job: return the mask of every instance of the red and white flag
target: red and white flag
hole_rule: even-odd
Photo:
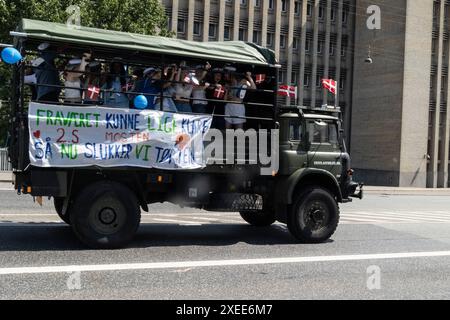
[[[99,88],[95,86],[90,85],[88,88],[88,93],[89,99],[94,100],[98,100],[100,93],[100,88]]]
[[[335,80],[331,79],[322,79],[322,86],[333,94],[336,95],[337,93],[337,83]]]
[[[297,98],[297,87],[295,86],[284,85],[280,85],[278,91],[278,95],[283,96],[294,98]]]
[[[266,75],[264,74],[258,74],[256,75],[255,76],[255,82],[256,84],[260,84],[264,82],[266,78]]]
[[[226,91],[225,90],[222,86],[217,86],[214,92],[214,98],[217,99],[223,99],[225,96]]]

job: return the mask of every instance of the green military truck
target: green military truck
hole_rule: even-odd
[[[349,155],[344,144],[341,116],[339,109],[327,107],[319,109],[282,105],[277,95],[279,66],[272,51],[249,43],[239,42],[223,42],[201,43],[88,28],[71,28],[64,25],[24,19],[18,29],[10,34],[14,37],[14,45],[26,59],[15,65],[11,89],[9,157],[13,167],[15,189],[22,194],[28,194],[39,199],[46,197],[53,199],[56,211],[65,222],[71,225],[76,236],[85,244],[94,248],[116,248],[125,246],[131,241],[139,226],[141,210],[148,212],[151,203],[167,202],[217,212],[238,212],[246,222],[257,227],[267,227],[277,221],[286,224],[290,232],[301,243],[319,243],[327,240],[334,234],[339,222],[339,203],[348,203],[353,198],[362,198],[362,185],[353,181]],[[203,158],[202,163],[190,167],[169,165],[173,159],[166,160],[159,165],[157,155],[154,162],[144,165],[130,160],[130,153],[138,155],[140,146],[130,144],[124,152],[120,141],[114,145],[122,150],[106,162],[92,156],[94,143],[87,142],[97,134],[92,124],[102,131],[106,123],[100,115],[103,111],[108,119],[113,113],[112,109],[100,101],[95,106],[65,101],[62,94],[57,101],[35,101],[25,81],[27,67],[41,54],[37,47],[53,50],[58,56],[54,65],[31,66],[35,68],[52,68],[63,72],[61,61],[81,57],[84,52],[92,53],[92,60],[103,65],[116,60],[127,67],[129,76],[131,71],[150,66],[164,70],[183,61],[187,65],[203,64],[207,62],[213,66],[230,66],[242,74],[265,75],[259,79],[257,89],[247,89],[241,103],[246,109],[245,115],[232,117],[246,121],[245,132],[256,133],[257,141],[236,146],[235,136],[225,159],[217,159],[217,155]],[[163,103],[168,96],[162,90],[156,94],[133,92],[127,92],[129,99],[139,94],[152,98],[159,98],[159,111],[114,109],[115,114],[120,112],[129,117],[135,115],[145,119],[159,115],[173,122],[175,127],[183,134],[184,122],[201,123],[210,129],[202,132],[204,152],[213,141],[207,137],[213,131],[226,134],[220,121],[228,116],[215,110],[204,115],[171,114],[163,111]],[[80,108],[90,110],[76,128],[68,126],[63,128],[51,127],[58,119],[54,114],[81,114]],[[253,159],[248,154],[254,144],[268,146],[271,151],[265,155],[273,157],[271,164]],[[73,144],[80,143],[74,154],[61,150],[67,147],[63,142],[71,139]],[[226,98],[210,98],[205,100],[209,105],[227,104]],[[110,89],[102,90],[104,94],[123,94]],[[38,82],[34,86],[56,87],[53,85]],[[89,114],[98,114],[95,118],[86,123]],[[61,126],[68,120],[64,117],[58,120]],[[131,126],[123,134],[127,135],[135,127]],[[147,139],[143,132],[138,143]],[[170,137],[171,129],[164,132]],[[174,140],[179,144],[179,134]],[[240,86],[237,91],[246,89]],[[40,130],[35,129],[38,122]]]

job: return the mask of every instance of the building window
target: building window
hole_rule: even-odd
[[[213,24],[209,24],[209,38],[215,39],[217,35],[217,25]]]
[[[267,47],[273,47],[274,43],[274,34],[272,33],[267,33]]]
[[[345,78],[343,77],[341,77],[339,83],[339,89],[342,91],[344,91],[345,87]]]
[[[297,74],[296,72],[292,72],[291,75],[291,85],[296,85],[298,80],[297,78]]]
[[[309,87],[310,85],[310,76],[309,74],[305,74],[304,77],[304,87]]]
[[[331,44],[330,47],[329,54],[330,56],[334,56],[335,49],[335,45],[333,44]]]
[[[281,6],[282,12],[287,12],[287,1],[285,0],[281,0]]]
[[[285,49],[286,47],[286,36],[284,35],[280,35],[280,47],[281,49]]]
[[[259,8],[260,6],[261,8],[261,0],[253,0],[254,6],[255,7]]]
[[[247,5],[247,0],[240,0],[240,5],[244,7],[248,6]]]
[[[343,45],[341,48],[341,56],[344,57],[345,57],[346,53],[346,49]]]
[[[201,34],[201,23],[196,21],[195,20],[193,27],[193,34],[197,36],[200,36]]]
[[[348,12],[346,11],[344,11],[342,17],[342,21],[343,23],[347,23],[348,17]]]
[[[295,15],[299,16],[300,15],[301,7],[300,1],[295,1],[294,6],[294,11]]]
[[[320,6],[319,9],[319,19],[323,20],[325,16],[325,10],[323,6]]]
[[[299,39],[296,37],[294,37],[293,40],[293,45],[292,43],[293,50],[298,50],[298,45]]]
[[[318,43],[317,52],[318,54],[322,54],[323,53],[323,49],[324,43],[323,41],[319,41]]]
[[[278,82],[282,84],[284,84],[285,78],[285,72],[283,70],[279,70],[278,73]]]
[[[231,30],[230,26],[225,26],[224,29],[224,39],[226,40],[230,40],[231,38]]]
[[[269,7],[268,5],[269,10],[273,10],[274,8],[274,0],[268,0],[269,2]]]
[[[322,81],[321,81],[323,77],[324,76],[321,76],[317,75],[316,80],[316,87],[318,88],[322,87]]]
[[[310,50],[311,40],[307,39],[305,42],[305,52],[309,52]]]
[[[331,21],[335,21],[336,19],[336,11],[333,7],[331,10]]]
[[[312,16],[312,6],[309,2],[307,5],[307,16],[310,17]]]
[[[260,44],[261,38],[261,34],[260,32],[255,30],[254,32],[253,30],[253,43]]]
[[[177,26],[177,33],[185,33],[185,26],[186,24],[184,19],[178,19]]]
[[[239,41],[245,41],[246,37],[246,30],[241,28],[239,30]]]

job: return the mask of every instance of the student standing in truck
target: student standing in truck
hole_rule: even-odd
[[[229,81],[227,91],[227,100],[229,101],[225,106],[225,123],[227,129],[243,129],[246,122],[245,116],[246,116],[245,106],[243,103],[247,89],[257,89],[252,76],[251,72],[246,72],[244,76],[235,72],[236,69],[228,67]]]

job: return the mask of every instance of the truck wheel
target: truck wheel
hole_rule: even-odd
[[[58,215],[61,219],[62,220],[69,225],[70,225],[70,216],[68,210],[64,216],[63,212],[64,198],[54,197],[54,206],[56,211]]]
[[[109,249],[119,248],[124,246],[131,241],[139,226],[140,220],[140,208],[135,194],[127,187],[119,183],[111,181],[101,181],[93,184],[87,187],[76,197],[70,214],[72,227],[77,237],[84,243],[92,248]]]
[[[264,227],[272,225],[276,220],[274,212],[270,210],[265,210],[267,211],[244,211],[240,212],[241,217],[248,223],[253,226],[260,227]]]
[[[337,228],[339,221],[339,208],[336,201],[329,191],[319,187],[310,187],[302,192],[294,204],[288,218],[288,228],[291,234],[302,243],[321,243],[327,240],[333,235]]]

